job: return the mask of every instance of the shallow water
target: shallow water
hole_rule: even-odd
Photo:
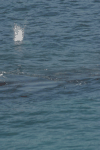
[[[14,150],[22,150],[33,149],[37,150],[42,149],[47,150],[82,150],[80,149],[89,150],[100,150],[100,134],[99,130],[100,126],[100,116],[99,118],[100,110],[100,62],[99,64],[100,56],[100,37],[99,30],[100,26],[99,15],[99,8],[100,2],[96,0],[92,1],[78,1],[67,0],[45,1],[46,0],[39,1],[15,0],[13,3],[11,0],[4,2],[1,0],[0,3],[0,78],[0,145],[1,149]],[[14,29],[15,25],[24,32],[21,40],[14,40],[15,38]]]

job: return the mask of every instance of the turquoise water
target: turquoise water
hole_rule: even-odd
[[[24,0],[5,1],[1,0],[0,3],[0,149],[9,150],[41,150],[39,149],[48,150],[100,150],[100,72],[100,16],[100,1],[94,0],[87,1],[71,0],[52,0],[48,1],[44,0],[39,1],[39,0],[30,1]],[[15,30],[15,26],[24,31],[22,41],[16,41],[14,32]]]

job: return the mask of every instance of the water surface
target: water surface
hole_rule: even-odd
[[[99,130],[100,126],[100,74],[100,36],[99,32],[100,26],[100,16],[99,18],[100,10],[100,2],[96,0],[87,1],[71,0],[54,0],[47,1],[43,0],[41,1],[37,0],[31,1],[24,0],[6,1],[1,0],[0,3],[0,74],[0,145],[1,149],[14,150],[41,150],[39,149],[48,150],[83,150],[100,150],[100,134]],[[14,31],[16,25],[21,31],[23,28],[23,37],[18,41],[14,40],[15,36]]]

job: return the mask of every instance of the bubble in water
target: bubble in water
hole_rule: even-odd
[[[15,23],[14,30],[14,39],[15,43],[17,41],[23,41],[24,33],[24,29],[19,26],[16,24]]]

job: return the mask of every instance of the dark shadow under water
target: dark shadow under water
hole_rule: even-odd
[[[0,92],[2,96],[1,97],[9,96],[12,97],[21,97],[25,98],[36,95],[40,94],[40,99],[41,97],[41,95],[49,95],[50,97],[50,94],[55,96],[56,95],[62,94],[66,95],[79,95],[83,93],[87,92],[87,93],[95,91],[99,89],[99,86],[100,80],[99,76],[93,75],[86,75],[86,74],[82,76],[83,75],[73,75],[69,76],[66,74],[57,74],[55,75],[47,76],[35,77],[23,75],[6,75],[6,78],[4,78],[4,81],[0,81]]]

